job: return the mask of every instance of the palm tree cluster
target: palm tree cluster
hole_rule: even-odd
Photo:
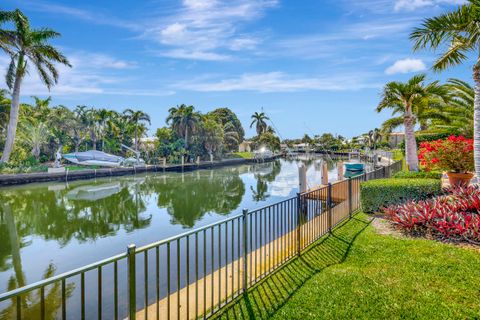
[[[33,157],[36,163],[40,160],[48,160],[52,158],[56,150],[60,149],[64,152],[89,150],[90,149],[123,154],[121,144],[132,145],[137,151],[140,147],[139,142],[141,137],[145,136],[150,119],[147,113],[130,109],[120,112],[103,108],[99,109],[85,106],[77,106],[72,110],[64,106],[50,106],[51,98],[43,99],[33,96],[34,104],[21,104],[18,119],[18,134],[10,162],[21,163]],[[6,141],[10,102],[4,93],[0,92],[0,147],[4,147],[3,141]]]
[[[244,140],[244,130],[237,116],[229,108],[220,108],[206,114],[202,114],[195,110],[194,106],[182,104],[178,106],[170,108],[168,116],[166,120],[168,127],[159,128],[156,133],[158,156],[168,158],[169,162],[178,162],[183,156],[193,160],[199,157],[206,159],[210,159],[216,156],[220,156],[227,152],[233,152],[238,150],[238,146]]]

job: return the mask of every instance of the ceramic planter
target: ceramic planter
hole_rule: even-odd
[[[458,186],[467,187],[470,183],[471,179],[475,176],[474,175],[473,173],[463,172],[462,173],[456,172],[447,172],[447,175],[451,186]]]

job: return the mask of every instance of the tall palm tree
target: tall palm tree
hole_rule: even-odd
[[[200,116],[195,110],[193,106],[187,106],[184,104],[176,107],[169,108],[169,114],[166,120],[167,124],[171,125],[173,129],[178,135],[184,139],[184,148],[188,150],[189,134],[194,131],[197,125],[201,121]]]
[[[444,70],[451,66],[458,65],[468,60],[470,56],[470,52],[475,52],[477,57],[473,68],[473,80],[475,81],[474,116],[474,147],[475,169],[477,177],[480,176],[480,60],[479,56],[480,50],[480,30],[479,26],[480,22],[480,0],[469,0],[466,4],[462,5],[453,11],[442,14],[436,17],[425,19],[420,27],[414,29],[410,36],[414,44],[414,50],[418,50],[426,48],[436,49],[441,47],[445,50],[434,63],[433,69],[437,71]]]
[[[425,85],[425,75],[421,74],[413,77],[405,83],[399,82],[391,82],[386,84],[381,95],[381,100],[376,109],[378,113],[387,108],[392,109],[396,112],[402,112],[403,119],[403,123],[405,130],[405,146],[406,160],[410,170],[414,171],[418,171],[419,167],[416,138],[414,133],[416,118],[414,114],[414,110],[417,104],[422,102],[423,99],[434,99],[440,101],[447,101],[447,89],[443,86],[439,85],[437,81]]]
[[[146,122],[151,125],[151,120],[149,115],[146,113],[142,111],[135,111],[131,109],[125,109],[124,113],[130,121],[134,124],[135,132],[134,140],[135,150],[138,151],[138,143],[140,124],[142,122]]]
[[[10,63],[7,70],[6,79],[7,86],[12,90],[12,95],[10,115],[5,145],[0,162],[7,162],[13,149],[18,121],[20,102],[19,104],[21,85],[23,80],[28,71],[29,62],[38,72],[40,78],[45,85],[49,89],[58,82],[59,75],[54,63],[60,63],[71,67],[69,62],[65,56],[53,46],[49,44],[49,40],[59,37],[60,34],[48,28],[35,29],[31,29],[28,18],[18,9],[14,11],[0,11],[0,25],[4,22],[12,22],[15,27],[13,30],[6,30],[0,29],[0,48],[10,56]]]
[[[257,136],[258,135],[260,135],[266,131],[268,126],[267,125],[266,120],[270,120],[269,119],[264,112],[259,112],[261,113],[256,112],[251,116],[252,120],[250,127],[251,129],[255,123],[256,127]]]

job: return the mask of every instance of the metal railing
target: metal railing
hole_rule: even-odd
[[[367,180],[388,177],[401,169],[401,161],[388,166],[312,190],[274,204],[251,211],[244,209],[243,213],[219,222],[138,248],[131,244],[125,253],[1,294],[0,303],[11,303],[4,309],[0,309],[0,316],[19,319],[28,318],[49,319],[53,318],[68,319],[120,318],[141,319],[178,319],[207,318],[259,281],[294,257],[301,254],[302,250],[326,234],[360,208],[360,183]]]

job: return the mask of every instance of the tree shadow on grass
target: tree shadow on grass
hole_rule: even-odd
[[[359,234],[370,224],[371,220],[365,217],[359,217],[357,216],[345,222],[333,230],[332,234],[326,235],[302,253],[300,257],[294,259],[247,291],[247,293],[241,296],[226,306],[213,317],[219,319],[264,319],[269,318],[287,302],[291,297],[297,291],[313,276],[331,265],[340,264],[345,260],[349,253],[352,245]]]

